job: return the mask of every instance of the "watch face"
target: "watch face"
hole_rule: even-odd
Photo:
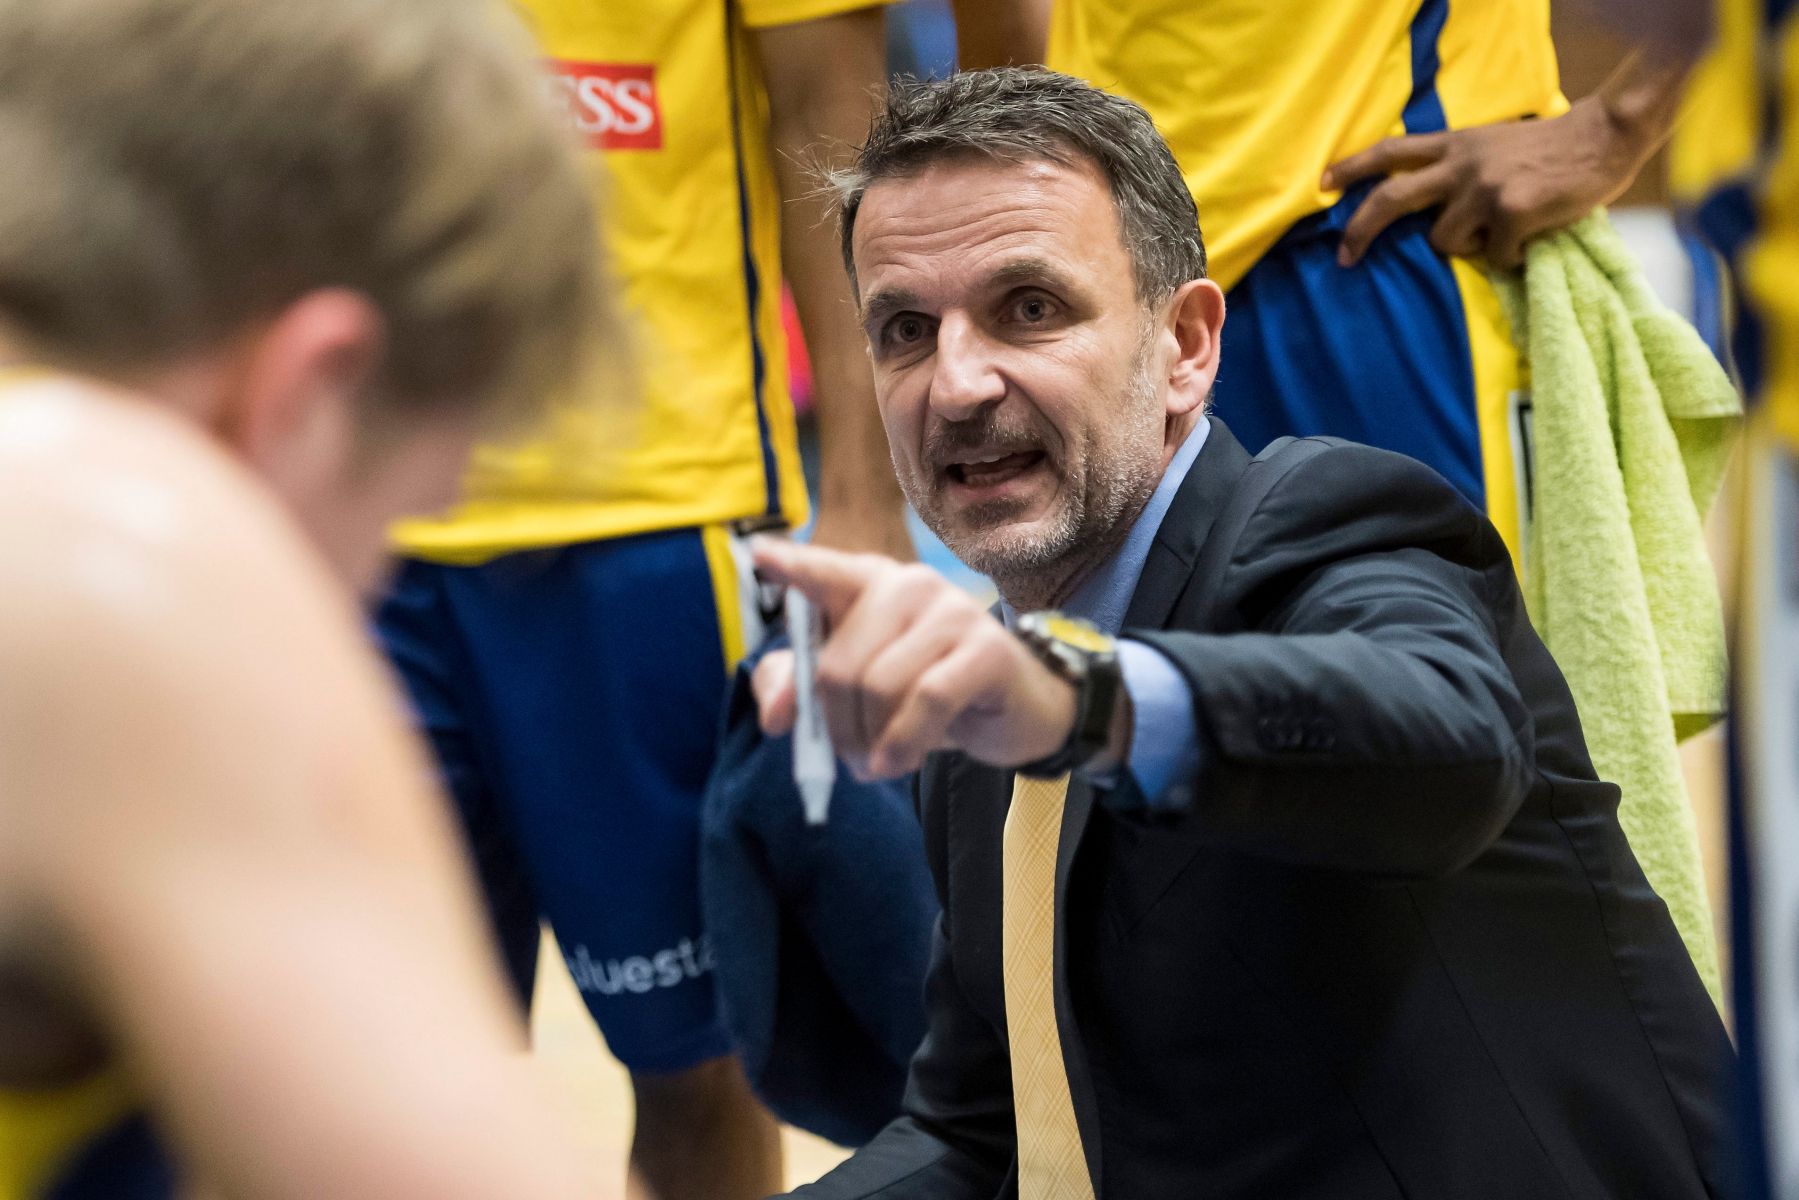
[[[1046,617],[1043,623],[1044,632],[1055,639],[1080,649],[1094,653],[1110,653],[1114,648],[1114,640],[1086,621],[1057,614],[1053,614]]]

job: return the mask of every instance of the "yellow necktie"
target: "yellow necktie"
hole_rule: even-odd
[[[1002,946],[1005,1002],[1011,1060],[1019,1165],[1020,1200],[1093,1200],[1094,1194],[1075,1117],[1054,1007],[1054,890],[1057,853],[1068,783],[1067,775],[1055,780],[1035,780],[1017,776],[1002,839],[1003,902]]]

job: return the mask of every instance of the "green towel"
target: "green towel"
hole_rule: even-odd
[[[1702,521],[1721,479],[1743,410],[1735,387],[1691,325],[1659,303],[1602,210],[1530,245],[1523,276],[1494,276],[1531,375],[1531,517],[1524,547],[1526,600],[1532,621],[1569,681],[1596,770],[1621,787],[1620,821],[1651,884],[1666,904],[1714,1000],[1721,1000],[1717,950],[1693,816],[1684,785],[1675,742],[1717,721],[1725,707],[1726,661],[1721,603],[1703,538]]]

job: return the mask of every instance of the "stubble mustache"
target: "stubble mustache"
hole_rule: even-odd
[[[1016,412],[1002,416],[997,407],[987,407],[966,420],[936,424],[926,432],[921,459],[928,472],[932,489],[941,488],[944,474],[957,458],[976,451],[987,454],[1035,451],[1044,454],[1047,464],[1059,474],[1062,467],[1054,429],[1042,418]]]

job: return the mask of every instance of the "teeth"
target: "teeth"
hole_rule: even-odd
[[[998,461],[1007,456],[1003,455],[999,455],[977,460],[982,465],[990,464]]]

